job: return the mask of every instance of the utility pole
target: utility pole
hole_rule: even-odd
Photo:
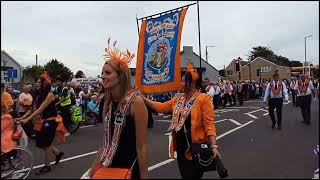
[[[306,64],[306,40],[308,37],[312,37],[312,35],[308,35],[310,36],[305,36],[304,38],[305,52],[305,58],[304,67]],[[303,69],[303,74],[305,74],[305,66]]]
[[[38,66],[38,55],[36,53],[36,66]]]
[[[200,76],[202,79],[202,73],[201,60],[202,62],[201,55],[201,46],[200,31],[200,20],[199,5],[199,1],[197,1],[197,6],[198,20],[198,33],[199,37],[198,35],[199,39],[199,52],[200,66]]]

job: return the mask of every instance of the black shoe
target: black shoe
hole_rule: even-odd
[[[64,152],[61,152],[57,155],[56,156],[55,165],[57,165],[61,159],[61,158],[64,154]]]
[[[272,129],[276,128],[275,127],[275,124],[272,124]]]
[[[51,171],[51,167],[50,166],[46,166],[46,165],[42,167],[39,171],[34,174],[36,175],[40,175]]]
[[[302,122],[301,120],[301,123],[305,123],[306,125],[307,122],[303,120]]]
[[[311,123],[312,122],[307,122],[309,121],[305,122],[305,124],[310,125]]]
[[[280,126],[278,126],[278,130],[281,130],[283,128]]]

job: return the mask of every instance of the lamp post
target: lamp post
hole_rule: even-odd
[[[207,48],[210,47],[216,47],[214,46],[206,46],[206,60],[208,63],[208,53]]]
[[[305,52],[305,65],[306,63],[306,40],[308,37],[312,37],[312,35],[308,35],[310,36],[305,36],[304,38]],[[303,69],[303,74],[305,74],[305,66]]]

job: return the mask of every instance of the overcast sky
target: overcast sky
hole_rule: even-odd
[[[143,2],[139,1],[125,2],[26,2],[1,2],[1,49],[7,52],[23,66],[36,64],[35,55],[38,54],[38,64],[43,65],[54,57],[63,63],[75,73],[79,70],[83,71],[87,77],[95,77],[100,74],[103,63],[104,48],[108,37],[118,41],[119,48],[128,49],[135,53],[137,52],[138,38],[136,16],[142,17],[164,11],[195,2],[196,1],[167,1]],[[218,69],[222,69],[224,65],[228,65],[231,60],[238,57],[247,60],[249,52],[252,48],[260,45],[269,47],[275,54],[287,57],[291,60],[297,60],[304,61],[304,36],[313,35],[307,41],[307,58],[319,65],[319,2],[314,1],[306,2],[238,2],[226,1],[222,2],[216,1],[212,2],[200,1],[201,49],[202,56],[205,60],[205,46],[211,45],[216,47],[208,48],[208,62]],[[182,32],[181,49],[185,46],[193,46],[195,54],[199,54],[197,12],[197,5],[190,6],[186,15]],[[135,60],[130,67],[135,67]]]

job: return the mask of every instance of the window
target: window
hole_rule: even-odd
[[[259,67],[261,68],[261,72],[270,72],[271,70],[271,66],[261,66],[263,67]]]
[[[7,61],[2,61],[2,66],[6,66],[7,65]]]

